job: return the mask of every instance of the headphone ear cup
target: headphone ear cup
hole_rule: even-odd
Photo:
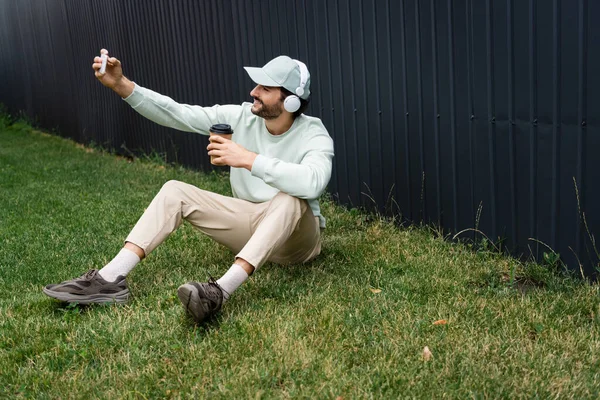
[[[301,105],[301,103],[299,97],[295,95],[291,95],[287,97],[286,97],[284,101],[284,106],[285,110],[291,113],[298,111]]]

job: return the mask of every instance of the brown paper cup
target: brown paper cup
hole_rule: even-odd
[[[226,139],[231,140],[233,132],[233,131],[230,126],[231,125],[223,124],[216,124],[211,127],[209,131],[210,136],[218,135]],[[212,165],[216,165],[214,163],[215,156],[210,156],[210,161]]]

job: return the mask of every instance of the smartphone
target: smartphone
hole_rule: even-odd
[[[101,56],[102,62],[101,67],[99,71],[102,74],[104,74],[106,69],[107,62],[108,56],[107,54],[102,54]]]

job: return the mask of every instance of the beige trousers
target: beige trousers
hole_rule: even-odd
[[[257,269],[267,261],[283,264],[306,262],[316,257],[321,251],[320,231],[318,218],[314,216],[311,209],[306,201],[281,192],[268,202],[256,203],[212,193],[182,182],[172,180],[166,183],[152,201],[131,232],[126,240],[142,248],[147,255],[161,243],[186,220],[199,230],[230,249],[236,256],[245,260]]]

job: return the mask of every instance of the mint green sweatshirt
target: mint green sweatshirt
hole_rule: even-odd
[[[250,172],[244,168],[230,168],[230,181],[234,197],[254,202],[262,202],[269,201],[280,191],[299,198],[307,200],[315,216],[319,217],[321,227],[325,228],[325,219],[321,214],[318,199],[325,189],[331,177],[332,161],[334,154],[333,142],[320,119],[302,114],[296,118],[290,129],[282,135],[271,135],[266,128],[264,119],[251,113],[251,103],[244,103],[240,105],[217,105],[210,107],[203,107],[177,103],[171,98],[142,87],[136,84],[133,93],[124,100],[141,115],[161,125],[184,131],[208,135],[212,124],[223,123],[230,124],[234,132],[232,140],[248,150],[258,154]]]

